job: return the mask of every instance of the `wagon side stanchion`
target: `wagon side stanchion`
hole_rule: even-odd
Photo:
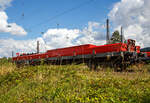
[[[91,70],[96,70],[98,66],[98,65],[97,61],[95,57],[96,53],[94,49],[93,51],[90,58],[89,59],[87,63],[87,65],[90,69]]]

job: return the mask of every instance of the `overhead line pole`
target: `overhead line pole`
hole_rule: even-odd
[[[123,43],[123,27],[121,25],[121,43]]]
[[[110,36],[109,25],[109,19],[107,19],[106,24],[107,33],[106,40],[106,44],[109,44],[110,43],[110,39],[109,34]]]
[[[12,59],[14,56],[14,51],[12,51]]]
[[[39,41],[37,41],[37,53],[38,55],[40,50],[39,49],[39,44],[40,46]]]

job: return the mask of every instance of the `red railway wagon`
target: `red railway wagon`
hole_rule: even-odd
[[[28,59],[31,61],[27,62],[33,65],[36,65],[41,63],[41,59],[42,60],[46,58],[46,53],[42,53],[40,54],[36,54],[27,56],[31,59]]]
[[[34,54],[18,56],[13,58],[14,61],[18,64],[29,64],[31,65],[40,64],[42,59],[43,61],[44,59],[44,63],[51,64],[68,64],[75,63],[77,64],[82,63],[86,63],[88,67],[89,67],[92,69],[96,69],[98,65],[113,66],[119,67],[119,68],[123,69],[132,62],[136,60],[135,59],[137,56],[140,47],[136,46],[135,45],[135,41],[130,39],[129,38],[128,43],[119,43],[103,45],[98,46],[89,44],[77,46],[74,46],[65,48],[61,48],[52,50],[48,50],[46,53],[38,54]]]
[[[142,52],[142,54],[146,55],[142,57],[141,60],[145,62],[146,63],[150,63],[150,52]]]
[[[46,54],[44,53],[40,53],[42,54],[26,54],[15,57],[13,57],[13,61],[19,65],[36,65],[41,63],[41,60],[46,58]]]
[[[136,46],[136,52],[139,53],[140,53],[140,46]]]
[[[150,52],[146,52],[148,58],[149,56],[150,58]]]
[[[45,61],[48,63],[58,64],[62,63],[60,64],[66,64],[71,63],[75,60],[79,62],[81,61],[79,59],[83,58],[83,55],[85,58],[85,55],[93,53],[91,52],[93,51],[89,48],[96,47],[95,45],[87,44],[84,45],[74,46],[65,48],[61,48],[52,50],[48,50],[46,53],[47,57]]]
[[[51,57],[66,56],[72,56],[76,55],[89,54],[90,53],[89,48],[94,47],[95,47],[95,45],[87,44],[86,45],[74,46],[65,48],[61,48],[52,50],[49,50],[45,53],[49,56],[47,57]]]
[[[110,54],[115,56],[118,52],[123,52],[127,51],[126,44],[122,43],[115,43],[117,44],[113,44],[98,46],[92,45],[90,44],[78,46],[71,47],[58,49],[52,50],[47,51],[46,55],[48,55],[48,57],[46,61],[47,61],[51,62],[50,61],[54,62],[54,60],[61,59],[57,61],[61,61],[63,64],[63,59],[65,62],[65,60],[69,61],[73,60],[75,61],[82,62],[84,58],[84,61],[90,60],[88,59],[94,56],[95,58],[106,57],[108,56],[106,55],[110,55]],[[119,54],[117,55],[116,56],[121,55]]]

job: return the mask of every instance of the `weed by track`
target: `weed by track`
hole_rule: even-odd
[[[38,66],[28,66],[20,68],[16,68],[15,64],[10,63],[6,63],[0,66],[0,102],[11,103],[47,103],[51,102],[55,103],[86,102],[86,103],[91,102],[96,103],[94,102],[107,103],[150,103],[150,74],[146,70],[150,67],[149,65],[141,66],[145,70],[142,72],[134,72],[130,73],[126,72],[121,73],[117,73],[110,70],[90,71],[86,66],[82,65],[77,65],[55,66],[44,65]]]

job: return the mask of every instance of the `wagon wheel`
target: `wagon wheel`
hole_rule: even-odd
[[[16,63],[16,67],[19,68],[21,67],[21,64],[20,63]]]
[[[125,63],[122,63],[120,66],[120,70],[121,72],[126,70],[127,67]]]
[[[89,60],[87,64],[87,65],[90,69],[91,70],[96,70],[98,66],[98,64],[94,61],[96,60]]]

